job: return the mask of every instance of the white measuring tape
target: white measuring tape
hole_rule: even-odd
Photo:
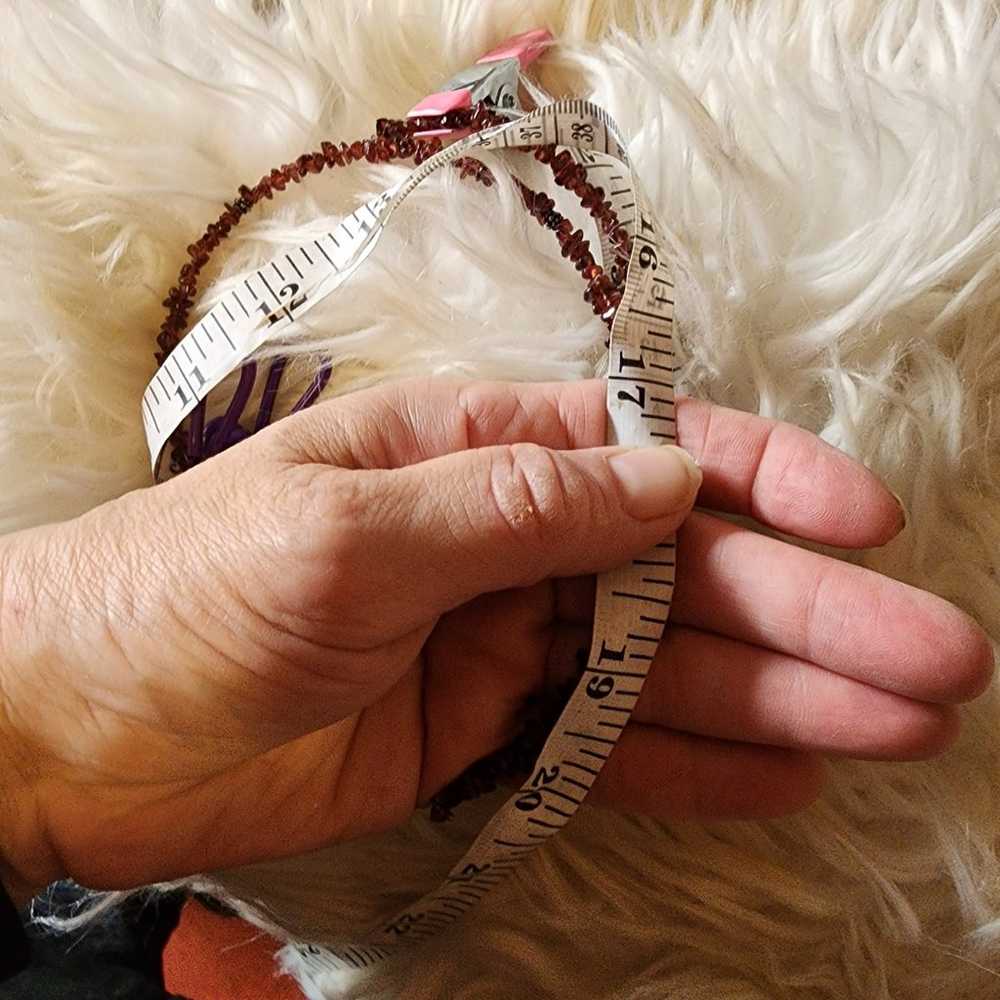
[[[556,145],[572,149],[595,184],[601,187],[633,241],[623,296],[612,327],[609,347],[607,444],[640,446],[675,442],[673,321],[673,284],[668,273],[662,237],[615,126],[604,110],[585,101],[557,101],[519,118],[459,140],[419,166],[398,185],[362,206],[326,235],[269,261],[232,290],[182,339],[146,389],[141,408],[155,474],[166,440],[202,399],[267,340],[340,285],[371,252],[389,216],[421,181],[439,168],[477,150]],[[459,919],[530,854],[561,829],[579,808],[620,736],[637,701],[667,621],[674,584],[675,541],[669,538],[627,565],[598,577],[592,647],[582,678],[548,738],[525,784],[500,808],[440,887],[344,948],[298,947],[303,972],[316,978],[328,972],[369,967],[389,957],[400,945],[420,942]],[[602,248],[606,260],[609,247],[602,233]]]

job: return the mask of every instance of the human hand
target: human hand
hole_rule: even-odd
[[[68,523],[10,535],[0,549],[4,589],[0,625],[0,851],[23,892],[67,873],[93,887],[127,886],[302,851],[397,824],[469,764],[511,738],[524,696],[570,671],[577,648],[588,645],[594,573],[620,564],[674,531],[687,516],[695,492],[680,461],[646,453],[646,497],[629,499],[607,458],[603,382],[527,385],[430,380],[381,387],[323,403],[273,426],[171,482],[124,496]],[[977,696],[992,675],[992,650],[970,618],[935,596],[697,512],[680,528],[672,619],[633,718],[595,787],[590,801],[667,818],[769,817],[806,806],[820,788],[819,754],[907,760],[941,752],[958,731],[955,703]],[[883,545],[902,527],[901,509],[870,472],[802,430],[692,400],[677,404],[678,438],[703,469],[702,507],[748,515],[791,535],[847,547]]]

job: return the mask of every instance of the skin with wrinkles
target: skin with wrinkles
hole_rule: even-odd
[[[856,547],[885,544],[904,523],[898,503],[868,470],[800,429],[691,400],[678,403],[678,441],[702,467],[697,511],[676,455],[654,517],[611,474],[625,449],[604,447],[604,386],[600,381],[526,385],[421,380],[356,393],[293,416],[168,483],[128,494],[72,521],[18,533],[3,540],[2,719],[5,874],[24,892],[66,873],[91,886],[127,886],[299,851],[397,825],[472,761],[502,745],[515,732],[517,707],[528,693],[565,676],[589,631],[594,573],[617,565],[679,528],[677,590],[670,625],[635,714],[593,791],[595,803],[661,817],[773,816],[804,807],[820,790],[822,754],[909,760],[942,751],[957,735],[956,703],[976,696],[991,677],[990,645],[971,619],[938,597],[720,519],[712,511],[749,515],[779,531],[832,545]]]

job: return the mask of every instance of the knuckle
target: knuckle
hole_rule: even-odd
[[[272,557],[264,560],[265,583],[286,610],[296,609],[307,616],[315,609],[324,609],[328,615],[330,603],[349,596],[353,577],[362,557],[362,533],[357,529],[365,510],[365,500],[356,476],[341,470],[315,466],[295,465],[282,470],[270,492],[267,519],[255,533]]]
[[[515,388],[496,383],[477,381],[460,385],[457,390],[458,407],[464,418],[464,436],[467,447],[478,447],[484,444],[514,438],[524,428],[543,424],[550,427],[553,417],[540,407],[533,407],[529,413],[522,399],[521,393]]]
[[[819,440],[793,427],[772,421],[765,426],[757,449],[756,468],[749,481],[748,509],[753,516],[765,519],[783,518],[796,509],[804,508],[825,519],[825,510],[814,510],[816,505],[812,487],[820,458]]]
[[[499,452],[489,471],[489,497],[499,522],[504,529],[518,537],[537,543],[544,543],[566,532],[572,506],[569,485],[555,455],[543,447],[532,444],[516,444]]]
[[[801,612],[796,617],[802,622],[809,658],[818,663],[825,663],[836,650],[839,639],[851,619],[852,601],[836,583],[837,564],[822,563],[817,565],[811,580],[801,595]]]
[[[268,506],[276,520],[288,525],[291,531],[297,533],[303,528],[313,531],[338,518],[341,513],[349,513],[355,507],[352,487],[353,477],[322,465],[294,463],[281,468],[273,479]]]

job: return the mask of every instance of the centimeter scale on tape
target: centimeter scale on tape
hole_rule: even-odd
[[[603,108],[581,100],[557,101],[453,143],[412,171],[401,183],[367,202],[328,233],[266,263],[229,291],[179,343],[148,386],[141,405],[155,476],[163,448],[172,432],[206,395],[258,348],[345,281],[372,250],[389,216],[418,184],[440,167],[479,149],[500,150],[552,144],[570,149],[605,191],[633,242],[622,299],[610,332],[607,383],[607,443],[640,446],[675,442],[673,320],[673,290],[661,233],[633,171],[616,126]],[[533,852],[564,827],[583,802],[628,721],[654,657],[668,617],[674,583],[675,541],[668,538],[627,565],[598,577],[592,645],[584,672],[523,786],[494,815],[439,888],[359,937],[357,944],[332,948],[309,945],[297,947],[305,973],[320,977],[327,972],[365,968],[387,959],[403,944],[420,942],[459,919]],[[608,243],[602,232],[602,255],[608,260]]]

